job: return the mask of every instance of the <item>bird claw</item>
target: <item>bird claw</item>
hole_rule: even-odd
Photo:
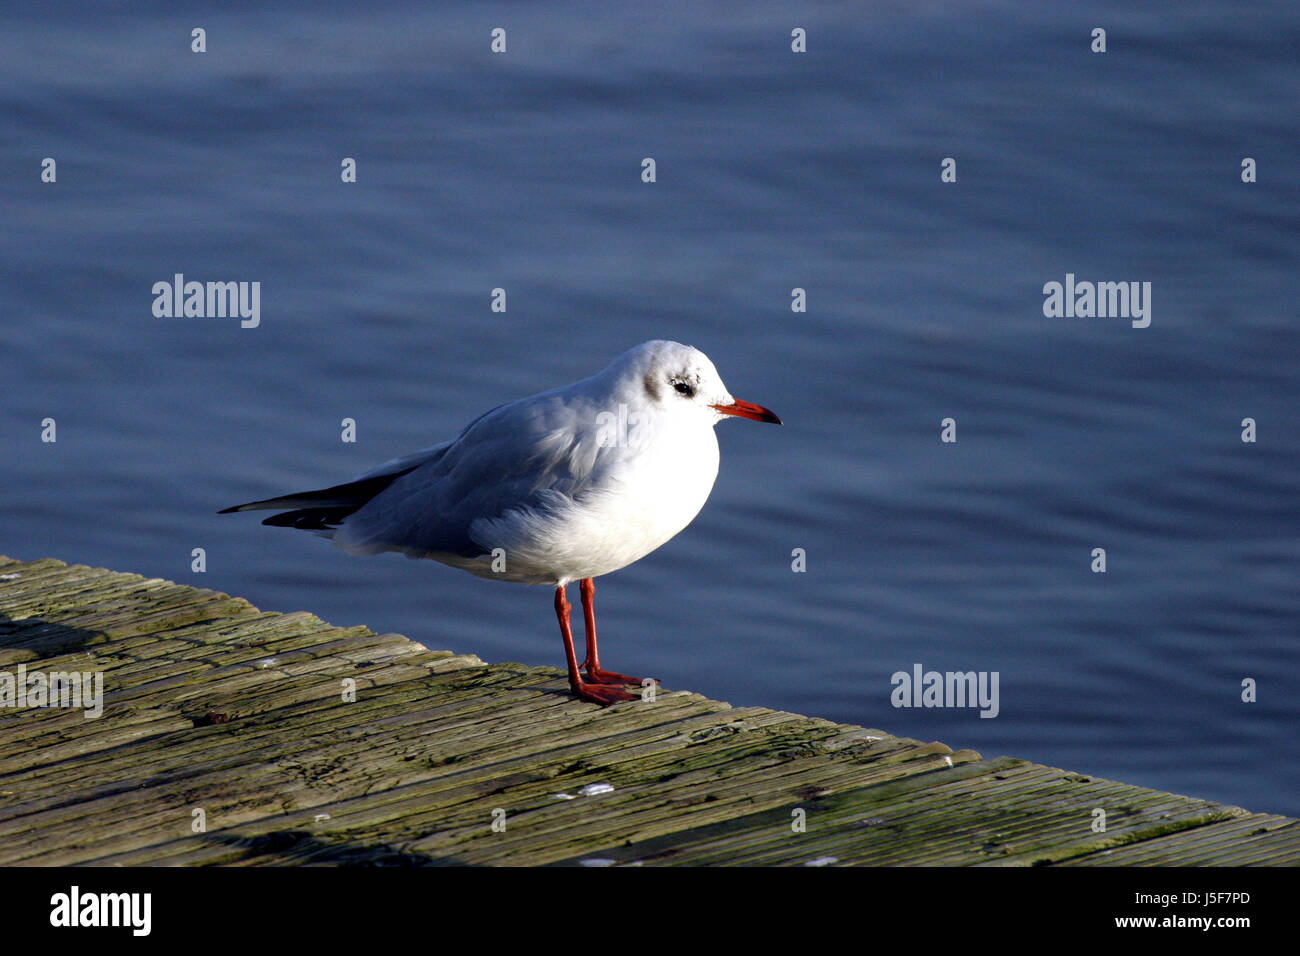
[[[586,667],[586,675],[588,680],[597,684],[623,684],[641,686],[643,682],[642,678],[633,677],[610,671]]]
[[[639,695],[633,694],[609,684],[579,682],[571,684],[571,691],[579,698],[607,706],[619,702],[640,699]]]

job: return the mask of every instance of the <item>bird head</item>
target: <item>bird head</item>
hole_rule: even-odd
[[[700,350],[673,341],[653,340],[635,347],[616,360],[613,367],[619,368],[620,374],[638,381],[649,401],[658,411],[675,415],[697,415],[712,425],[728,417],[740,417],[762,422],[781,424],[780,418],[766,407],[737,399],[728,391],[711,360]]]

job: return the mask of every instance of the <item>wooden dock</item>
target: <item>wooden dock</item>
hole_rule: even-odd
[[[18,672],[102,673],[103,715],[90,719],[82,708],[0,707],[0,865],[352,864],[391,865],[455,864],[1106,865],[1300,864],[1300,821],[1082,775],[1007,757],[987,759],[972,751],[758,707],[737,708],[690,693],[660,691],[656,699],[602,707],[571,699],[561,670],[512,664],[486,665],[474,656],[429,650],[400,635],[332,626],[307,613],[271,614],[219,592],[48,559],[24,563],[0,556],[0,677]],[[1097,809],[1105,810],[1106,832],[1093,832]]]

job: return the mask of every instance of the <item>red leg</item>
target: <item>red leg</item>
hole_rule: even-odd
[[[640,678],[633,677],[601,669],[598,653],[594,609],[594,578],[585,578],[580,581],[580,591],[584,614],[587,651],[586,660],[581,666],[586,670],[587,676],[590,680],[600,684],[632,684],[640,686],[642,682]]]
[[[592,682],[584,682],[579,673],[570,625],[570,616],[571,604],[567,601],[564,587],[556,587],[555,608],[565,646],[566,658],[570,686],[573,693],[580,698],[606,705],[620,701],[638,699],[637,695],[632,694],[613,686]]]

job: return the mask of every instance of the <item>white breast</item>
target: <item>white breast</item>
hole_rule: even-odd
[[[691,422],[689,427],[664,429],[646,437],[643,445],[625,454],[602,478],[574,498],[554,496],[546,513],[516,513],[492,519],[472,528],[476,540],[502,542],[506,569],[494,571],[485,559],[442,559],[484,577],[538,584],[562,585],[583,578],[604,575],[633,563],[671,539],[692,521],[706,502],[717,475],[720,450],[712,427]]]

